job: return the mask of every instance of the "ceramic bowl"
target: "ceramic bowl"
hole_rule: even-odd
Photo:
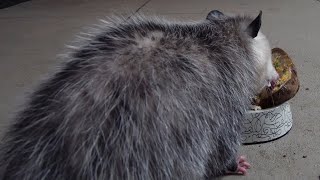
[[[290,105],[288,101],[282,104],[272,108],[260,110],[252,111],[251,110],[247,112],[242,131],[242,144],[250,144],[257,143],[266,142],[277,139],[283,136],[288,133],[292,126],[292,115]]]

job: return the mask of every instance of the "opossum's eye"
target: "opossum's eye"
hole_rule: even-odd
[[[250,23],[246,30],[247,33],[253,38],[255,38],[257,35],[261,27],[261,21],[262,11],[260,11],[259,15]]]
[[[220,18],[225,15],[220,11],[216,10],[213,10],[209,12],[206,18],[208,20],[210,20]]]

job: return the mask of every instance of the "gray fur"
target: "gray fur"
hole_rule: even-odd
[[[259,76],[257,72],[254,54],[251,48],[251,38],[245,32],[245,28],[254,19],[247,17],[224,17],[220,19],[213,19],[192,23],[171,22],[166,20],[139,16],[128,19],[118,19],[102,23],[97,32],[88,34],[82,44],[74,46],[66,58],[66,62],[56,74],[41,84],[31,97],[26,107],[17,117],[6,135],[1,147],[0,168],[2,179],[11,180],[47,180],[88,179],[92,180],[123,179],[137,180],[162,179],[203,179],[213,176],[222,175],[225,170],[235,168],[238,148],[240,144],[240,129],[244,114],[257,87]]]

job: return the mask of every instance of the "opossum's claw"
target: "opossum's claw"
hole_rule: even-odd
[[[253,105],[250,106],[251,110],[258,111],[256,110],[261,110],[262,109],[261,106]]]
[[[251,165],[247,162],[245,157],[244,156],[240,156],[238,162],[238,167],[236,171],[235,172],[227,171],[226,170],[226,175],[246,175],[247,173],[247,169],[250,169]]]

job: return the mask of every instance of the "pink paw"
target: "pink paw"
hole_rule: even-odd
[[[250,168],[251,165],[247,162],[245,157],[244,156],[240,156],[238,160],[238,167],[236,171],[234,172],[228,171],[227,170],[226,175],[246,175],[247,173],[247,169],[251,169]]]

